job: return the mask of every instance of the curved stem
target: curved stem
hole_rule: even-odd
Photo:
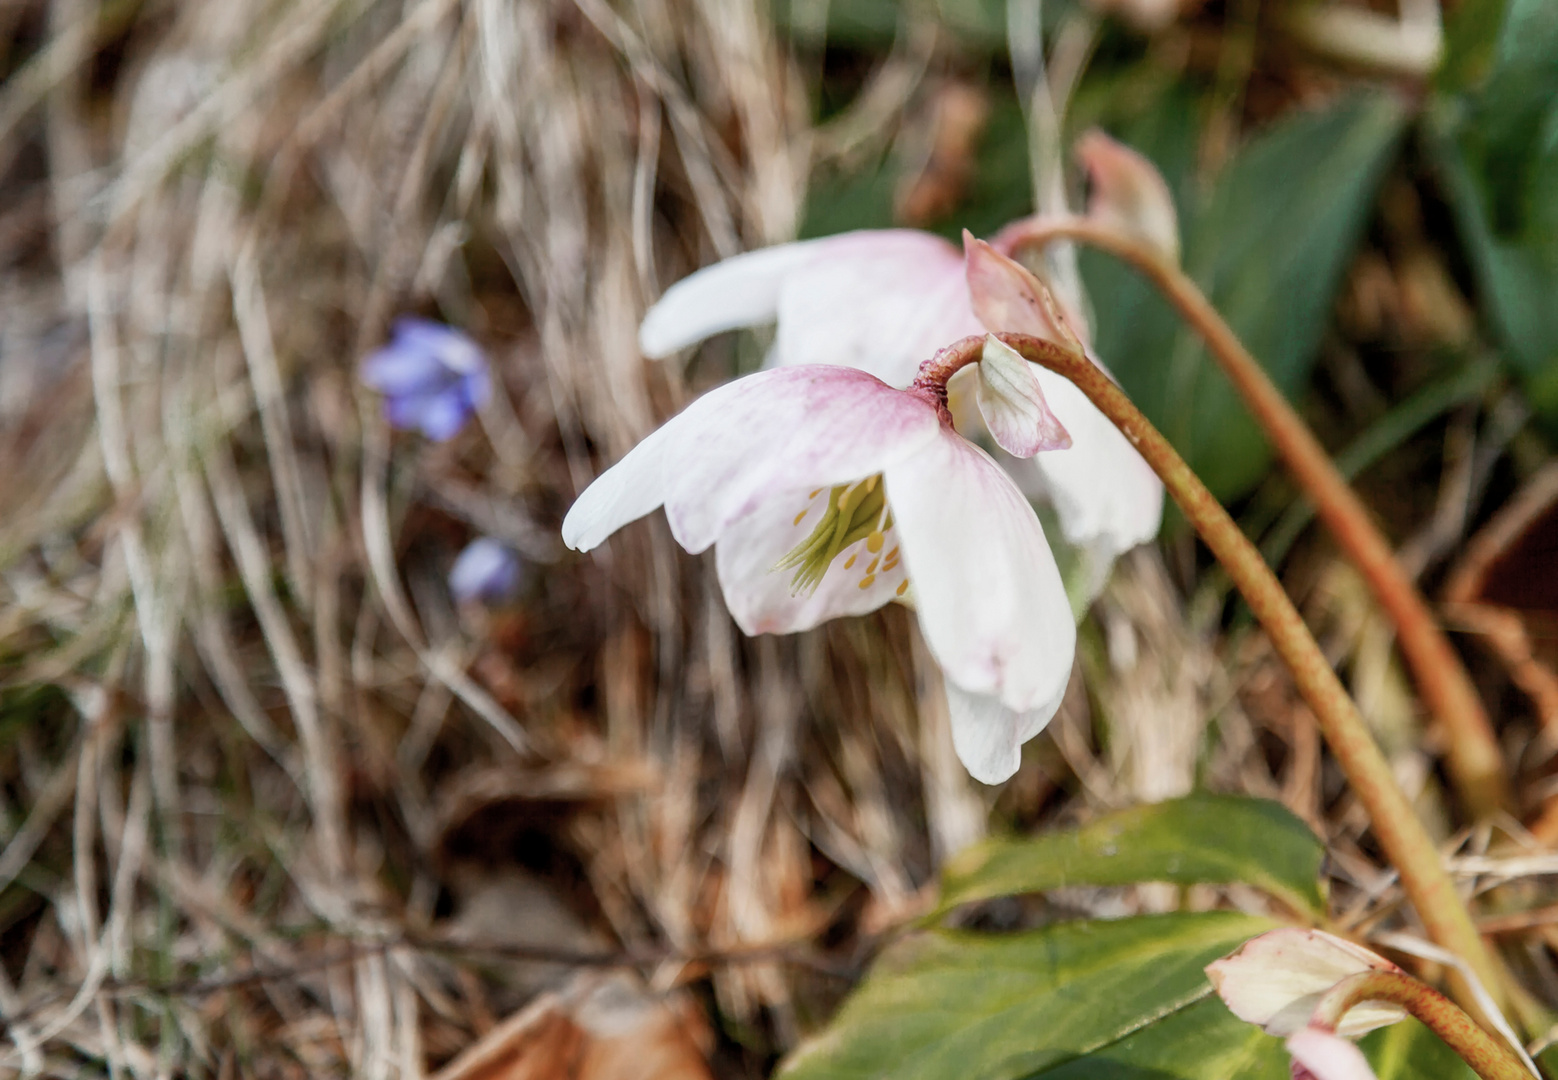
[[[1484,1080],[1531,1080],[1532,1075],[1523,1062],[1501,1041],[1479,1027],[1468,1014],[1426,984],[1402,972],[1371,970],[1347,977],[1327,992],[1316,1007],[1311,1022],[1333,1031],[1350,1008],[1368,1002],[1381,1002],[1400,1006],[1430,1029],[1448,1045]]]
[[[1428,707],[1447,735],[1447,769],[1468,812],[1479,818],[1509,805],[1506,769],[1491,724],[1464,665],[1363,504],[1306,425],[1190,277],[1146,243],[1085,218],[1030,219],[1007,227],[993,243],[1008,250],[1066,239],[1098,247],[1134,266],[1172,302],[1186,321],[1194,327],[1306,492],[1344,552],[1365,578],[1376,599],[1394,623],[1403,656]]]
[[[1126,436],[1154,471],[1234,582],[1292,674],[1296,686],[1316,716],[1323,735],[1369,815],[1376,836],[1431,937],[1438,944],[1463,958],[1502,1008],[1503,985],[1496,966],[1445,869],[1438,850],[1397,783],[1388,764],[1347,693],[1284,590],[1255,547],[1180,456],[1107,375],[1081,354],[1028,335],[1002,333],[995,335],[1021,355],[1071,380]],[[1475,1014],[1480,1013],[1462,977],[1450,975],[1457,999]]]

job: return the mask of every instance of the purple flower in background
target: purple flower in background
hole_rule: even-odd
[[[489,537],[481,537],[470,543],[459,555],[449,575],[449,588],[456,599],[462,602],[478,600],[488,601],[502,598],[512,593],[520,582],[521,569],[518,557],[510,548]]]
[[[463,332],[427,319],[403,318],[396,321],[391,342],[367,358],[360,369],[363,383],[385,395],[385,416],[395,428],[419,430],[434,441],[446,441],[459,432],[475,409],[484,403],[490,391],[487,361],[476,344]]]

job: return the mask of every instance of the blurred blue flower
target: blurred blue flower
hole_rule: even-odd
[[[391,342],[364,360],[360,372],[363,383],[385,395],[385,416],[394,428],[419,430],[434,441],[446,441],[459,432],[474,411],[485,402],[490,391],[488,363],[477,345],[463,332],[427,319],[403,318],[396,321]]]
[[[521,566],[517,555],[509,548],[491,537],[482,537],[473,541],[461,552],[449,574],[449,588],[456,599],[462,602],[477,600],[489,601],[500,599],[512,593],[518,586],[521,576]]]

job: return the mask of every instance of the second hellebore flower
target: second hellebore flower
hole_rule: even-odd
[[[403,318],[396,321],[391,342],[364,360],[360,373],[363,383],[385,395],[385,416],[394,428],[421,430],[426,437],[443,442],[457,434],[475,410],[485,402],[490,390],[487,361],[474,341],[459,330],[425,319]]]
[[[1071,669],[1076,633],[1059,573],[1034,511],[1016,486],[985,452],[955,432],[945,405],[945,378],[936,358],[909,390],[895,389],[867,372],[814,364],[763,371],[714,389],[653,433],[582,493],[562,524],[568,546],[589,551],[622,526],[663,506],[674,537],[691,553],[716,545],[717,572],[731,614],[747,634],[798,632],[835,617],[869,612],[895,600],[915,607],[926,642],[945,673],[955,748],[972,775],[988,784],[1003,781],[1017,771],[1022,743],[1040,731],[1059,706]],[[1070,439],[1049,410],[1030,365],[992,337],[985,342],[980,362],[981,404],[992,430],[1016,454],[1065,447]]]

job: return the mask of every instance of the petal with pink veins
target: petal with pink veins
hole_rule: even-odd
[[[973,312],[988,331],[1026,334],[1062,345],[1080,348],[1080,339],[1051,292],[1032,272],[964,230],[966,282]]]
[[[870,372],[888,384],[903,387],[912,382],[921,363],[947,344],[982,330],[970,307],[957,248],[938,236],[911,230],[883,230],[849,233],[818,242],[816,261],[785,281],[778,303],[779,328],[771,362],[777,366],[823,363],[851,367]]]
[[[1037,368],[995,337],[987,335],[978,368],[976,398],[980,413],[993,438],[1002,449],[1018,458],[1030,458],[1043,451],[1062,450],[1072,445],[1070,436],[1048,406],[1036,372]]]
[[[1307,1027],[1286,1039],[1286,1047],[1293,1061],[1292,1074],[1294,1080],[1378,1080],[1361,1051],[1352,1043],[1343,1038],[1317,1028]]]
[[[565,543],[577,550],[589,550],[619,528],[663,504],[674,537],[690,553],[700,552],[714,543],[727,528],[779,495],[853,481],[877,473],[919,450],[942,430],[936,409],[922,399],[893,389],[866,373],[847,368],[810,366],[760,372],[713,389],[663,426],[585,489],[562,523]]]
[[[1238,1018],[1260,1026],[1271,1035],[1288,1036],[1305,1028],[1322,996],[1344,978],[1370,970],[1400,971],[1392,962],[1354,943],[1319,930],[1284,927],[1253,938],[1233,954],[1208,965],[1205,971],[1221,999]],[[1349,1010],[1337,1029],[1343,1035],[1354,1037],[1405,1018],[1401,1008],[1381,1003],[1365,1003]]]
[[[716,544],[716,568],[726,604],[738,625],[747,635],[799,632],[836,617],[865,614],[905,595],[906,571],[902,563],[896,526],[885,531],[879,552],[871,552],[863,539],[840,551],[815,589],[793,590],[794,569],[776,569],[776,565],[810,534],[828,497],[825,489],[812,498],[807,491],[794,492],[768,502],[727,529]]]
[[[1144,156],[1095,129],[1087,132],[1075,143],[1074,152],[1089,174],[1093,187],[1087,211],[1089,217],[1149,243],[1171,262],[1179,262],[1180,248],[1176,211],[1172,195],[1159,170]]]
[[[918,452],[885,470],[886,485],[926,642],[949,680],[965,692],[991,696],[1016,713],[1033,713],[1056,707],[1071,672],[1076,632],[1060,575],[1033,508],[1011,480],[985,452],[947,428]]]
[[[814,260],[826,239],[778,245],[734,256],[699,270],[668,288],[646,315],[639,332],[640,349],[647,357],[660,358],[723,331],[773,322],[777,314],[781,287],[792,274]]]

